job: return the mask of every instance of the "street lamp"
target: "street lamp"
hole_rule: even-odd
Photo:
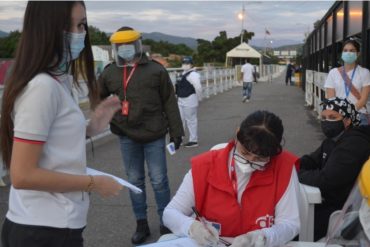
[[[245,12],[244,4],[243,2],[242,11],[242,12],[238,14],[238,17],[241,21],[241,45],[243,42],[244,26]]]

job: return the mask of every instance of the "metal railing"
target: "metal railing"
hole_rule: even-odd
[[[306,105],[309,106],[313,107],[313,110],[317,112],[317,117],[320,118],[321,111],[320,104],[323,99],[325,96],[325,90],[324,86],[328,73],[314,71],[312,70],[306,70],[305,96]]]

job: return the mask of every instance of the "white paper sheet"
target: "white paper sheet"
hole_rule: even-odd
[[[167,240],[150,244],[144,245],[140,245],[140,247],[198,247],[197,243],[193,240],[190,238],[184,237],[180,237],[182,238],[171,239],[173,240]]]
[[[181,237],[177,238],[168,240],[159,241],[155,243],[143,245],[140,245],[140,247],[199,247],[199,246],[193,239],[186,237]],[[220,243],[216,246],[219,247],[224,247],[226,246]]]
[[[104,175],[109,176],[113,178],[122,185],[128,188],[134,192],[137,193],[142,193],[142,190],[139,188],[135,186],[123,179],[115,176],[111,174],[110,174],[100,171],[87,167],[87,174],[90,175]]]

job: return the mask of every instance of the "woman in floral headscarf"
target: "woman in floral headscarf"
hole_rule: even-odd
[[[327,229],[329,217],[331,213],[342,208],[345,201],[351,190],[364,162],[369,158],[370,152],[370,126],[357,126],[359,123],[359,115],[354,106],[345,99],[338,98],[325,99],[322,103],[321,124],[323,132],[327,138],[322,143],[317,150],[308,155],[304,155],[300,160],[299,181],[304,184],[319,187],[323,198],[323,203],[315,207],[315,214],[314,239],[315,241],[325,236]]]

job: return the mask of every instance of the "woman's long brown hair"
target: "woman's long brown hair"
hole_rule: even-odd
[[[99,96],[97,83],[95,79],[94,70],[93,58],[87,25],[86,30],[85,47],[80,55],[79,60],[73,61],[67,64],[64,72],[60,72],[59,64],[62,62],[64,49],[64,32],[70,30],[71,24],[71,15],[72,9],[75,4],[80,4],[85,8],[84,2],[80,1],[29,1],[26,8],[24,19],[22,34],[16,52],[14,65],[12,67],[10,75],[6,81],[2,100],[0,138],[2,159],[7,168],[10,168],[14,131],[13,133],[14,124],[12,118],[12,114],[15,102],[18,96],[35,76],[40,73],[47,73],[53,76],[67,72],[71,66],[71,69],[74,80],[74,84],[79,88],[78,75],[81,75],[86,82],[88,88],[91,105],[95,106]]]

